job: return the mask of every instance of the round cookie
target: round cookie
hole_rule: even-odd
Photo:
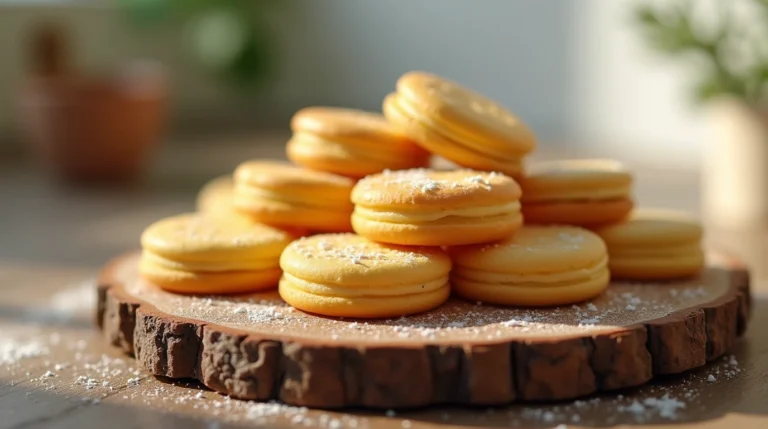
[[[352,193],[352,200],[355,205],[351,221],[355,232],[372,240],[393,244],[437,246],[479,243],[503,239],[513,234],[522,224],[519,200],[521,193],[520,188],[514,180],[502,174],[463,170],[444,171],[420,169],[388,171],[359,180]]]
[[[519,180],[523,193],[522,200],[522,211],[527,223],[552,224],[564,224],[582,226],[598,225],[620,221],[627,216],[633,207],[632,194],[632,175],[621,163],[612,160],[594,159],[581,159],[579,160],[563,160],[543,162],[530,166]]]
[[[390,124],[379,114],[357,110],[329,107],[309,107],[298,111],[291,120],[293,135],[287,146],[287,155],[290,160],[297,164],[310,169],[329,172],[354,178],[358,178],[387,169],[404,169],[427,166],[429,159],[429,154]]]
[[[354,181],[346,177],[323,172],[308,170],[278,161],[249,161],[239,165],[235,171],[235,187],[234,202],[236,209],[260,222],[281,227],[303,228],[315,231],[334,232],[342,232],[351,231],[350,218],[353,206],[350,200],[350,193],[354,185]]]
[[[142,253],[140,272],[144,278],[164,289],[182,293],[221,294],[255,291],[275,287],[281,274],[279,259],[282,250],[295,238],[286,232],[239,217],[222,217],[196,213],[180,215],[163,219],[149,226],[141,236]]]
[[[453,247],[448,249],[454,264],[451,276],[452,289],[455,293],[469,300],[495,304],[519,306],[550,306],[570,304],[587,300],[601,294],[608,286],[610,278],[606,248],[599,236],[585,229],[567,226],[525,226],[512,237],[496,243]]]
[[[198,193],[196,200],[196,205],[197,211],[214,216],[241,216],[234,206],[234,182],[231,174],[217,177],[205,183]]]
[[[286,302],[299,310],[327,316],[365,318],[379,318],[394,317],[427,311],[437,307],[447,300],[450,294],[449,277],[451,266],[450,258],[439,248],[405,247],[381,244],[353,234],[324,234],[300,239],[290,244],[280,257],[280,265],[284,272],[279,285],[279,293]]]
[[[699,273],[705,265],[705,259],[701,244],[703,230],[698,221],[684,213],[669,210],[653,209],[638,209],[622,222],[597,228],[595,232],[601,236],[606,243],[610,257],[609,267],[614,278],[632,280],[655,280],[674,279],[693,276]]]
[[[462,166],[482,170],[499,171],[514,177],[522,172],[522,157],[536,148],[536,136],[523,122],[497,103],[452,81],[425,72],[408,72],[397,81],[397,92],[389,95],[384,100],[383,111],[388,121],[400,128],[424,148]]]

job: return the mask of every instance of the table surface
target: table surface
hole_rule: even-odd
[[[761,331],[768,323],[768,299],[764,257],[765,228],[757,227],[736,231],[707,230],[707,241],[741,255],[753,268],[754,310],[748,333],[726,357],[699,370],[658,381],[638,389],[554,404],[520,404],[502,408],[476,409],[443,408],[405,412],[339,412],[310,410],[273,403],[255,403],[226,398],[197,384],[156,378],[137,368],[134,361],[105,344],[91,322],[95,296],[92,280],[101,265],[112,256],[136,247],[141,229],[159,217],[192,210],[196,190],[206,179],[227,172],[243,159],[260,156],[283,157],[280,145],[257,145],[253,136],[241,136],[211,145],[203,141],[186,145],[183,160],[177,147],[170,147],[161,152],[144,185],[121,191],[67,189],[52,185],[35,170],[17,162],[0,166],[0,365],[0,428],[74,427],[110,426],[114,428],[153,427],[216,428],[262,425],[268,427],[440,427],[609,427],[614,426],[731,428],[768,427],[768,336]],[[637,173],[636,197],[640,203],[696,211],[698,199],[696,174],[634,166]],[[285,141],[280,136],[259,141]]]

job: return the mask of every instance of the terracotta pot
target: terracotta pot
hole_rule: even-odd
[[[140,176],[154,147],[158,144],[164,119],[167,94],[166,78],[159,68],[144,63],[128,66],[120,75],[104,79],[60,76],[32,78],[22,90],[21,98],[22,122],[32,150],[47,168],[58,178],[71,182],[103,182],[130,181]]]
[[[768,110],[747,105],[739,100],[723,99],[711,105],[710,127],[702,172],[702,211],[707,221],[714,226],[739,229],[747,227],[768,225]]]

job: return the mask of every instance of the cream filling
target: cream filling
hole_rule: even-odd
[[[479,270],[457,265],[454,268],[452,274],[462,279],[485,284],[515,286],[513,285],[534,284],[540,286],[559,286],[563,284],[579,283],[591,280],[600,277],[608,267],[608,257],[605,257],[590,267],[562,272],[548,273],[526,273],[522,274],[512,273],[501,273]]]
[[[596,187],[592,188],[590,187],[579,189],[545,188],[536,187],[526,191],[525,186],[522,198],[522,202],[535,202],[539,203],[573,201],[592,201],[618,199],[623,199],[628,198],[631,194],[631,185],[622,185],[620,186]]]
[[[351,286],[327,285],[308,281],[284,272],[283,275],[285,280],[289,281],[293,286],[300,290],[316,295],[348,298],[371,297],[383,297],[409,295],[434,291],[446,286],[449,281],[448,275],[443,276],[435,280],[411,285],[396,285],[372,288],[369,286]]]
[[[240,271],[256,271],[279,268],[279,258],[255,258],[199,261],[172,260],[151,252],[145,250],[142,255],[144,259],[159,267],[177,271],[200,272],[217,272]]]
[[[304,195],[299,194],[295,195],[283,192],[260,188],[249,185],[237,184],[235,189],[236,193],[235,197],[241,197],[268,200],[306,207],[313,207],[321,209],[337,209],[345,211],[351,210],[352,203],[350,201],[331,198],[324,196],[321,197],[320,192],[315,193],[320,204],[316,204],[314,200],[311,200]]]
[[[433,132],[437,132],[445,138],[467,150],[482,156],[494,158],[500,161],[505,162],[519,163],[520,157],[526,153],[526,151],[514,152],[502,152],[481,144],[474,146],[469,145],[465,143],[466,137],[449,131],[450,134],[442,133],[436,130],[445,130],[446,128],[435,121],[428,116],[420,113],[418,108],[412,106],[408,99],[399,92],[395,98],[395,105],[403,116],[413,118],[423,126],[429,129]],[[455,138],[461,136],[461,140]]]
[[[444,209],[430,212],[402,211],[388,211],[380,209],[374,209],[359,205],[356,205],[354,211],[358,215],[371,220],[394,223],[434,222],[444,218],[453,217],[480,218],[519,213],[521,207],[520,202],[516,201],[511,203],[493,206],[477,207],[454,209]]]

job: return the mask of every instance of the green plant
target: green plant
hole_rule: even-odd
[[[768,0],[715,0],[717,8],[717,23],[708,26],[704,19],[697,19],[698,6],[703,5],[702,1],[683,0],[664,2],[664,7],[655,7],[648,4],[640,5],[635,11],[635,16],[650,46],[663,53],[673,56],[692,54],[704,61],[701,71],[703,75],[696,84],[694,94],[700,102],[724,95],[734,96],[750,104],[763,104],[767,102],[768,60],[765,50],[768,27]],[[755,13],[745,18],[744,9]]]
[[[275,52],[272,48],[273,41],[269,29],[268,20],[269,8],[281,2],[264,0],[119,0],[119,4],[124,8],[132,22],[144,29],[148,27],[167,24],[173,24],[185,32],[185,48],[208,72],[238,88],[257,88],[267,80],[271,71]]]

